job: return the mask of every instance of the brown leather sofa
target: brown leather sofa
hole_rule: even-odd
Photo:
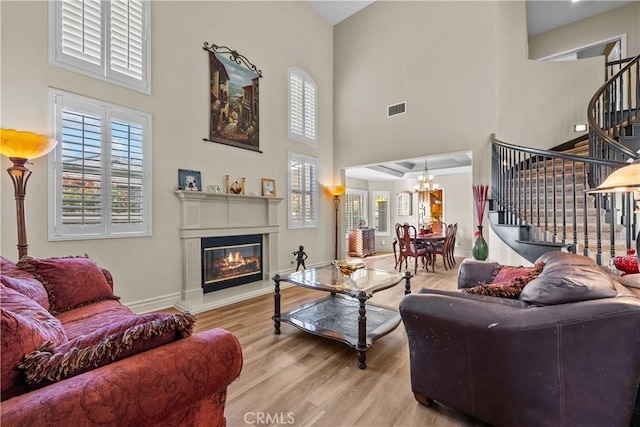
[[[538,277],[525,285],[519,300],[464,293],[423,289],[419,294],[407,295],[400,304],[400,311],[407,335],[410,352],[411,386],[417,401],[428,406],[436,401],[498,426],[580,426],[630,426],[640,377],[640,299],[630,295],[588,258],[571,254],[553,255],[544,254],[539,261],[545,263]],[[459,271],[459,288],[466,288],[490,281],[497,263],[463,262]],[[602,289],[608,292],[613,286],[615,296],[602,298]],[[536,294],[541,297],[545,302],[536,301]]]

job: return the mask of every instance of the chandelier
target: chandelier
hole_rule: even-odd
[[[427,161],[425,157],[425,167],[423,171],[422,176],[418,177],[418,183],[415,187],[415,191],[419,193],[431,193],[439,189],[439,184],[433,182],[434,176],[430,175],[427,166]]]

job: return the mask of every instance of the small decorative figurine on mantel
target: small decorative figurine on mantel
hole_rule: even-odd
[[[296,267],[296,271],[298,271],[299,267],[302,266],[306,271],[305,261],[308,257],[306,253],[304,252],[304,248],[301,244],[298,251],[292,253],[296,256],[297,265]]]
[[[234,183],[230,183],[230,175],[225,175],[225,181],[226,193],[229,194],[229,193],[236,194],[240,194],[244,195],[245,193],[246,177],[242,177],[241,182],[235,181]]]

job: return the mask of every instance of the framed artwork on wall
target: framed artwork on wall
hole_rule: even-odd
[[[203,48],[209,52],[210,83],[208,92],[210,99],[210,125],[209,136],[204,140],[223,144],[254,151],[261,152],[259,142],[260,137],[259,114],[259,79],[263,73],[245,57],[236,51],[224,46],[219,46],[205,42]]]
[[[179,183],[177,188],[181,190],[192,191],[202,191],[202,186],[201,175],[200,171],[191,170],[183,169],[179,169],[178,173]]]
[[[412,193],[407,191],[403,192],[397,194],[397,216],[407,216],[412,215]]]
[[[262,178],[262,195],[268,197],[275,197],[276,195],[276,187],[275,180],[273,179]]]

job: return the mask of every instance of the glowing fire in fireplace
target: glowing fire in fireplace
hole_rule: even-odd
[[[230,253],[227,258],[227,265],[232,268],[235,267],[246,264],[245,263],[245,261],[242,255],[238,252],[233,252],[235,253]]]
[[[260,280],[261,268],[261,243],[242,243],[235,245],[216,246],[205,248],[203,254],[203,265],[204,285],[219,283],[244,277],[248,277],[252,280]]]

